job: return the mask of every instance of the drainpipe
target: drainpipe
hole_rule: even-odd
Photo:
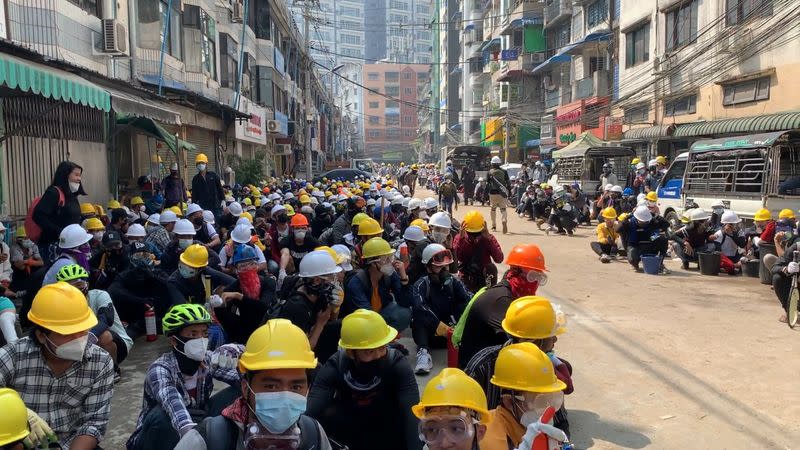
[[[138,26],[138,23],[136,11],[136,2],[132,1],[128,1],[128,26],[130,58],[130,76],[131,82],[137,80],[138,72],[138,63],[136,53],[138,46],[136,39],[136,34]]]

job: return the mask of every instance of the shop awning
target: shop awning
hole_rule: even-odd
[[[466,32],[467,32],[474,29],[475,28],[475,24],[471,23],[466,25],[463,31]]]
[[[699,122],[678,125],[672,137],[685,137],[708,136],[731,134],[745,134],[796,129],[800,129],[800,112],[791,112],[787,113],[770,114],[752,117]]]
[[[181,125],[180,114],[171,109],[165,104],[161,102],[142,98],[136,95],[110,88],[105,88],[111,95],[112,108],[115,112],[138,117],[148,117],[168,124],[177,125]]]
[[[634,154],[633,150],[627,147],[622,147],[609,145],[609,142],[603,140],[595,136],[590,132],[587,131],[578,136],[576,140],[560,150],[553,152],[552,157],[555,159],[573,157],[580,157],[587,154],[602,153],[614,154],[618,153],[622,155]]]
[[[175,153],[180,149],[185,149],[191,152],[196,150],[195,145],[178,138],[167,131],[152,119],[145,117],[139,117],[129,114],[117,114],[116,119],[117,125],[126,125],[137,129],[144,133],[162,141]]]
[[[635,128],[624,132],[622,141],[647,141],[655,139],[670,137],[673,133],[675,129],[673,124],[665,125]]]
[[[568,62],[571,60],[572,52],[582,48],[585,44],[609,40],[610,34],[609,32],[597,32],[584,36],[584,38],[577,42],[569,44],[561,48],[557,53],[546,60],[546,61],[532,69],[532,73],[536,73],[546,69],[550,64]]]
[[[75,74],[6,54],[0,54],[0,84],[11,89],[16,89],[56,100],[87,106],[108,112],[111,108],[110,96],[108,92],[95,84]]]

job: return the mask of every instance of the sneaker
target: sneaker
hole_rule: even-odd
[[[432,359],[428,351],[424,348],[418,350],[417,355],[417,362],[415,368],[415,374],[420,375],[428,375],[431,371],[433,367]]]
[[[660,273],[664,275],[668,275],[672,273],[671,270],[666,267],[667,266],[662,265]]]
[[[689,268],[689,261],[687,260],[682,262],[682,266],[683,270],[688,270]]]
[[[600,261],[604,263],[608,263],[612,260],[611,259],[607,254],[602,254],[600,257]]]

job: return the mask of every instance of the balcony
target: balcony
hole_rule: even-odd
[[[572,93],[570,87],[562,87],[553,91],[546,91],[545,96],[544,105],[546,110],[552,109],[564,104],[570,103],[572,98]]]
[[[563,18],[568,17],[572,15],[572,7],[569,0],[552,0],[552,2],[545,7],[544,14],[544,21],[545,27],[547,27]]]
[[[609,77],[609,71],[596,71],[592,76],[577,81],[573,86],[572,97],[577,100],[593,97],[604,97],[609,95],[608,81]]]

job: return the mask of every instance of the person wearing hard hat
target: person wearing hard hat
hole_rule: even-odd
[[[486,402],[486,397],[480,385],[459,369],[445,368],[427,383],[418,404],[412,407],[412,411],[419,420],[419,437],[429,450],[476,450],[480,448],[479,442],[483,439],[490,417]]]
[[[464,282],[468,290],[475,292],[484,286],[493,284],[497,279],[498,272],[494,263],[500,264],[504,257],[502,249],[496,238],[488,231],[485,220],[480,212],[474,210],[469,212],[464,216],[459,233],[453,238],[453,254],[458,263],[459,276]],[[487,277],[491,277],[492,281],[487,281]]]
[[[628,187],[631,187],[636,195],[646,193],[646,185],[648,174],[646,165],[642,161],[635,164],[635,170],[633,179],[631,185]]]
[[[800,271],[800,264],[796,255],[800,250],[800,239],[798,239],[798,229],[793,232],[787,231],[780,231],[776,233],[775,240],[776,249],[779,256],[776,258],[770,258],[772,264],[771,271],[773,275],[772,282],[773,288],[777,297],[780,302],[783,312],[778,321],[785,323],[787,322],[787,313],[790,294],[795,275]],[[764,255],[764,264],[767,265],[769,255]],[[783,210],[780,214],[788,216]]]
[[[402,237],[404,241],[400,246],[399,250],[400,258],[406,266],[406,271],[409,278],[409,284],[412,285],[422,276],[426,273],[425,265],[422,261],[425,248],[431,243],[428,237],[422,226],[428,227],[425,223],[418,225],[410,225],[404,232]],[[402,250],[404,246],[406,250]]]
[[[800,239],[800,233],[798,229],[798,224],[794,210],[790,209],[784,209],[779,212],[779,216],[773,231],[773,241],[776,248],[776,252],[779,257],[783,256],[785,249],[791,246]]]
[[[405,330],[410,325],[412,297],[409,287],[409,280],[403,263],[394,257],[395,251],[391,247],[388,242],[381,238],[373,238],[363,244],[361,258],[361,268],[356,271],[346,283],[345,292],[345,300],[340,314],[345,315],[357,309],[367,309],[380,313],[389,324],[399,330]]]
[[[636,207],[632,216],[624,219],[621,229],[627,236],[627,246],[626,250],[629,262],[635,271],[641,272],[640,262],[642,255],[655,255],[666,256],[668,241],[666,234],[670,228],[669,222],[661,216],[653,216],[646,204]],[[662,259],[661,273],[666,274],[671,273],[664,265]]]
[[[134,223],[128,229],[126,236],[130,244],[129,247],[133,245],[133,243],[138,242],[145,244],[148,248],[149,251],[155,255],[155,259],[158,260],[161,258],[161,253],[156,246],[150,243],[145,243],[147,232],[144,226]]]
[[[181,252],[178,259],[177,269],[169,276],[169,280],[181,293],[186,302],[191,303],[204,304],[213,300],[212,306],[216,307],[221,299],[214,293],[233,283],[236,279],[224,273],[211,267],[210,260],[211,251],[201,245],[194,243]]]
[[[63,229],[59,238],[59,247],[57,256],[55,260],[45,273],[42,286],[48,285],[56,282],[56,275],[61,268],[69,264],[76,263],[84,267],[87,271],[91,269],[89,261],[91,257],[91,249],[89,242],[93,236],[85,231],[80,225],[72,224]]]
[[[123,243],[121,234],[117,230],[106,231],[103,237],[102,244],[102,250],[91,257],[90,264],[91,283],[94,289],[107,289],[117,275],[128,267],[129,261],[128,246]]]
[[[29,437],[31,432],[27,417],[28,415],[27,408],[20,396],[15,390],[7,388],[0,388],[0,410],[4,411],[0,420],[0,449],[7,450],[22,450],[33,447],[32,441]]]
[[[179,175],[177,163],[171,163],[169,175],[162,180],[161,185],[165,199],[164,201],[163,208],[169,208],[176,205],[179,205],[187,200],[186,189],[185,191],[184,182]]]
[[[158,357],[149,367],[144,379],[142,407],[135,429],[126,443],[127,450],[173,450],[181,439],[190,440],[200,438],[197,426],[203,418],[217,415],[237,398],[240,392],[241,380],[234,361],[241,356],[241,345],[227,345],[214,351],[209,351],[209,328],[212,322],[211,316],[202,305],[190,304],[180,304],[172,307],[162,320],[162,328],[172,350]],[[212,395],[214,379],[230,385],[225,389]]]
[[[448,336],[463,312],[472,295],[460,280],[449,273],[448,266],[452,264],[453,259],[450,251],[440,244],[430,244],[423,250],[421,261],[427,272],[412,287],[413,304],[412,309],[412,336],[417,347],[417,360],[415,371],[416,375],[428,375],[433,368],[433,361],[429,350],[434,347],[446,348]]]
[[[318,372],[308,397],[308,414],[318,420],[333,439],[353,450],[363,450],[379,448],[386,450],[422,450],[422,445],[418,437],[418,421],[410,409],[419,402],[419,393],[417,384],[409,362],[402,352],[388,346],[399,334],[396,329],[388,325],[382,316],[374,311],[359,309],[343,319],[341,329],[340,350],[330,357]]]
[[[309,387],[308,372],[317,367],[317,361],[302,330],[283,319],[273,319],[257,329],[250,337],[238,362],[238,368],[241,374],[240,390],[241,396],[215,416],[206,418],[197,428],[198,434],[185,434],[174,450],[234,450],[238,449],[265,450],[279,448],[299,450],[330,450],[331,446],[327,436],[319,423],[305,414]]]
[[[599,257],[601,262],[605,263],[609,263],[612,257],[616,257],[619,252],[619,247],[617,244],[619,237],[618,231],[622,224],[617,224],[617,213],[612,206],[603,209],[600,215],[603,221],[596,227],[597,241],[589,243],[592,249]]]
[[[278,287],[280,287],[287,274],[296,272],[303,257],[314,250],[319,244],[318,240],[311,235],[308,219],[302,214],[295,214],[292,218],[290,222],[291,235],[283,238],[279,241],[279,245],[281,256],[279,266]]]
[[[234,201],[227,206],[219,219],[218,217],[219,232],[221,236],[221,240],[225,240],[229,238],[229,234],[234,228],[238,220],[244,212],[244,210],[241,204]]]
[[[367,202],[362,198],[358,196],[354,196],[346,199],[346,211],[337,218],[333,225],[333,235],[332,240],[333,244],[346,244],[345,237],[351,230],[353,219],[357,214],[363,212]]]
[[[195,164],[198,172],[192,179],[191,187],[193,203],[199,204],[202,209],[212,211],[216,217],[221,216],[222,210],[222,202],[225,196],[222,181],[216,173],[208,170],[208,157],[202,153],[198,153],[195,159]]]
[[[452,249],[452,240],[454,236],[452,228],[453,223],[450,215],[445,212],[438,212],[431,216],[428,223],[430,230],[430,241],[444,245],[447,249]]]
[[[714,234],[714,242],[721,252],[720,269],[730,275],[736,275],[737,271],[741,271],[742,262],[746,261],[744,254],[744,249],[747,244],[747,240],[740,228],[741,220],[734,211],[726,210],[721,216],[721,220],[722,228]]]
[[[172,236],[173,231],[178,219],[175,213],[166,209],[165,211],[158,215],[158,223],[153,223],[149,218],[148,223],[151,225],[146,228],[147,235],[144,242],[155,246],[162,255],[173,241]]]
[[[67,283],[59,282],[42,287],[35,296],[27,316],[33,327],[31,333],[12,344],[0,348],[0,386],[17,390],[28,409],[28,422],[31,428],[31,448],[48,448],[50,443],[57,443],[61,448],[78,449],[94,449],[100,445],[108,424],[114,387],[114,366],[111,355],[95,344],[96,340],[89,331],[99,323],[82,292]],[[8,411],[2,410],[4,418]]]
[[[378,221],[370,217],[366,217],[358,222],[357,238],[354,243],[354,251],[357,258],[361,258],[362,247],[364,243],[370,239],[377,237],[383,238],[385,232]]]
[[[506,340],[506,335],[500,325],[510,304],[514,299],[525,296],[536,295],[539,286],[547,283],[545,260],[540,248],[534,244],[518,244],[512,248],[506,261],[509,269],[498,283],[476,292],[457,324],[453,333],[453,343],[459,347],[459,367],[464,368],[473,356],[482,349],[490,346],[503,344]]]
[[[130,202],[130,207],[131,213],[130,218],[132,223],[144,224],[149,216],[146,212],[146,208],[144,200],[139,196],[134,196]]]
[[[97,212],[93,204],[89,203],[80,203],[80,208],[81,222],[91,218],[97,218],[98,216]]]
[[[18,225],[15,232],[15,237],[14,241],[10,247],[8,254],[13,273],[8,288],[14,292],[25,289],[26,284],[32,273],[36,271],[45,264],[43,261],[38,248],[34,242],[27,237],[24,226]],[[4,228],[0,223],[0,229]],[[0,231],[0,235],[4,232],[5,231]],[[0,292],[4,289],[0,287]]]
[[[481,450],[506,450],[515,446],[519,450],[527,450],[533,448],[533,441],[542,432],[547,438],[548,446],[543,448],[561,448],[559,444],[568,442],[566,433],[552,425],[552,415],[548,420],[546,416],[561,408],[566,384],[557,378],[550,358],[530,341],[508,345],[499,351],[491,383],[501,389],[501,400],[497,408],[490,411],[491,418],[484,438],[481,442]]]
[[[162,211],[164,203],[164,197],[160,192],[156,192],[150,199],[146,200],[145,205],[145,212],[150,215],[159,213]]]
[[[698,208],[688,211],[689,219],[689,223],[671,235],[670,239],[675,242],[673,248],[682,261],[682,269],[688,270],[690,262],[698,262],[698,253],[707,252],[713,250],[714,232],[709,229],[708,221],[710,218],[710,213]]]
[[[491,379],[494,374],[497,357],[501,349],[513,344],[523,342],[532,342],[549,357],[553,364],[556,377],[567,385],[563,393],[568,394],[573,393],[572,366],[568,361],[555,355],[554,347],[560,335],[566,332],[566,317],[559,306],[540,296],[528,296],[517,299],[511,303],[501,324],[509,339],[504,344],[488,347],[475,354],[469,361],[464,370],[468,375],[476,380],[486,391],[488,408],[495,408],[501,404],[501,388],[491,383]],[[554,425],[569,435],[569,426],[566,410],[562,407],[556,412]]]
[[[164,250],[161,260],[160,269],[166,273],[171,274],[178,269],[178,264],[180,256],[185,250],[195,242],[194,237],[196,233],[193,225],[188,219],[180,219],[175,222],[172,232],[173,238]]]
[[[187,206],[186,218],[193,224],[195,231],[194,240],[209,248],[216,248],[221,244],[221,240],[217,232],[211,224],[207,223],[204,217],[204,212],[200,205],[193,203]],[[213,220],[213,213],[211,217]]]
[[[562,235],[567,234],[571,236],[574,234],[574,230],[577,225],[577,221],[578,213],[575,209],[570,201],[570,196],[564,186],[555,186],[553,193],[553,205],[550,211],[550,216],[548,220],[549,226],[544,232],[549,235],[550,232],[555,232]]]
[[[490,209],[490,213],[492,225],[492,231],[497,231],[496,224],[496,211],[499,207],[501,211],[502,229],[503,233],[507,234],[507,213],[506,209],[509,203],[509,197],[511,193],[510,177],[507,171],[500,167],[502,161],[497,155],[491,158],[491,168],[487,174],[488,182],[488,189]]]

